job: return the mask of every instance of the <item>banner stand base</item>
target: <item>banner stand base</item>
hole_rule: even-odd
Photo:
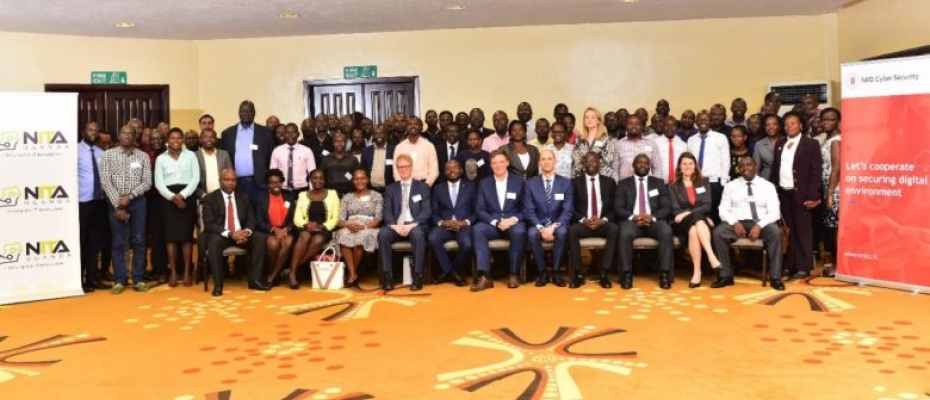
[[[845,282],[858,284],[861,286],[870,286],[893,289],[905,291],[914,294],[930,294],[930,287],[911,285],[898,282],[887,281],[865,278],[858,276],[845,275],[837,273],[835,276],[836,280]]]

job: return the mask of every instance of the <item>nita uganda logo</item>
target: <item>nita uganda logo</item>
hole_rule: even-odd
[[[32,132],[26,131],[22,132],[16,131],[5,131],[0,134],[0,151],[11,151],[16,150],[21,143],[24,148],[28,149],[32,147],[56,145],[64,145],[68,144],[64,134],[60,131],[36,131]]]
[[[11,242],[4,245],[0,251],[0,264],[4,264],[15,263],[20,261],[21,256],[25,256],[25,261],[35,260],[45,258],[54,258],[70,256],[70,249],[63,240],[53,239],[33,242]]]
[[[51,204],[60,203],[68,201],[70,197],[63,187],[59,185],[46,185],[44,186],[26,186],[21,189],[16,186],[8,187],[0,189],[0,208],[9,207],[14,207],[19,205],[21,198],[23,205],[30,205]]]

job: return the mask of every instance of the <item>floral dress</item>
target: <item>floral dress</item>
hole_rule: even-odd
[[[600,154],[601,158],[600,167],[600,175],[608,176],[616,180],[618,175],[617,167],[615,164],[617,140],[606,137],[589,144],[588,141],[579,139],[575,145],[572,155],[573,166],[572,171],[572,176],[576,177],[584,175],[584,156],[590,151],[594,151]]]
[[[381,194],[372,190],[367,195],[360,197],[353,192],[345,195],[341,201],[340,214],[340,221],[355,221],[367,224],[372,220],[382,218],[383,199]],[[341,246],[351,247],[362,246],[366,252],[374,252],[378,247],[378,236],[379,228],[367,228],[357,232],[352,232],[345,228],[341,228],[334,233],[334,241]]]
[[[839,186],[838,182],[837,187],[832,193],[827,193],[829,184],[832,166],[831,153],[831,147],[834,142],[840,142],[840,135],[836,135],[826,140],[821,147],[821,152],[823,160],[822,168],[823,172],[822,179],[824,196],[832,196],[833,205],[832,208],[825,209],[823,222],[825,227],[830,229],[834,229],[838,228]]]

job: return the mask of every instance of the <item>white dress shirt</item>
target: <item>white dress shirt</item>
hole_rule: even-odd
[[[758,176],[752,180],[753,197],[749,197],[745,179],[740,177],[727,184],[724,188],[719,207],[719,215],[721,220],[733,225],[739,221],[752,219],[750,201],[754,201],[756,205],[757,216],[759,217],[758,225],[764,227],[779,220],[780,216],[779,200],[774,185]]]
[[[639,190],[640,183],[640,179],[642,179],[644,194],[643,192],[643,197],[645,201],[645,209],[647,215],[652,215],[651,210],[649,199],[650,197],[650,193],[648,176],[644,177],[640,177],[636,175],[633,176],[634,181],[634,185],[636,189],[637,193],[634,202],[634,206],[632,214],[629,219],[632,220],[635,216],[640,214],[639,212],[640,206],[639,202],[640,194]],[[654,189],[657,191],[659,189]],[[655,220],[655,217],[652,218]]]
[[[206,193],[210,193],[218,189],[219,189],[219,175],[217,158],[216,153],[218,152],[214,149],[213,153],[208,153],[205,151],[200,151],[204,158],[205,172],[205,179]]]
[[[799,146],[801,135],[799,134],[793,138],[789,138],[782,148],[780,169],[778,172],[779,181],[775,184],[785,189],[794,189],[794,183],[793,166],[795,155]]]
[[[729,179],[730,155],[730,149],[729,142],[726,136],[716,131],[711,130],[706,134],[704,155],[703,162],[703,166],[699,166],[703,176],[707,178],[711,182],[720,182],[724,185]],[[692,152],[696,159],[700,160],[701,136],[703,136],[699,133],[689,138],[687,142],[688,151]]]
[[[660,178],[668,184],[669,166],[669,139],[664,135],[654,139],[654,141],[658,149],[658,158],[659,160],[657,168],[653,170],[653,176]],[[672,139],[672,149],[674,153],[674,159],[673,163],[676,167],[681,154],[689,149],[686,142],[676,135]]]
[[[460,151],[460,145],[459,147],[460,142],[453,143],[455,144],[446,143],[445,150],[447,154],[447,160],[450,160],[455,158],[452,153],[452,148],[456,149],[455,150],[455,155],[457,156]],[[439,166],[441,170],[444,170],[445,166]]]
[[[497,195],[498,201],[501,209],[503,212],[507,193],[507,185],[509,174],[507,174],[501,179],[499,179],[495,176],[494,176]],[[491,221],[491,225],[497,226],[496,225],[501,220],[495,219]],[[515,216],[511,217],[517,221],[520,219]]]

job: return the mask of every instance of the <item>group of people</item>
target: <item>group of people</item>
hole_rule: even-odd
[[[518,104],[516,121],[500,110],[492,115],[493,130],[485,127],[482,109],[459,113],[427,111],[424,121],[398,112],[379,125],[361,115],[319,116],[283,125],[272,115],[265,126],[255,123],[255,105],[245,100],[239,106],[239,122],[217,135],[211,115],[200,117],[200,134],[162,125],[146,129],[137,118],[120,128],[114,148],[104,150],[110,140],[92,121],[84,128],[79,158],[82,264],[85,291],[108,288],[119,294],[128,286],[126,245],[131,246],[133,290],[148,291],[146,280],[156,279],[171,286],[192,285],[194,231],[201,260],[205,260],[214,278],[214,296],[222,296],[225,271],[223,249],[235,245],[249,249],[248,288],[265,291],[283,281],[292,289],[300,288],[298,271],[331,243],[338,245],[347,269],[346,284],[358,283],[358,267],[367,253],[379,253],[384,290],[394,290],[392,243],[409,240],[413,251],[411,290],[422,290],[427,251],[433,252],[442,271],[439,280],[466,286],[462,271],[475,257],[478,273],[471,291],[492,289],[490,240],[507,239],[508,287],[519,287],[518,270],[528,250],[538,269],[537,285],[567,286],[558,270],[568,255],[568,287],[585,285],[580,239],[598,237],[607,240],[599,255],[600,286],[610,288],[609,271],[619,269],[622,288],[633,287],[633,241],[642,236],[658,240],[659,287],[671,288],[674,237],[681,239],[694,267],[689,287],[702,285],[702,255],[718,275],[710,287],[718,288],[734,284],[729,246],[738,239],[761,240],[768,251],[771,287],[783,291],[781,220],[791,231],[784,267],[793,279],[809,276],[815,265],[814,247],[823,239],[827,275],[836,243],[840,111],[833,108],[818,109],[815,96],[806,97],[801,109],[779,116],[779,94],[768,93],[760,112],[746,117],[746,101],[737,98],[728,109],[719,104],[697,114],[688,109],[676,120],[666,99],[658,102],[652,119],[642,107],[631,114],[624,109],[602,115],[595,107],[585,108],[579,130],[565,104],[555,106],[553,120],[534,118],[530,104]],[[102,283],[112,254],[113,286]],[[151,248],[151,274],[146,274],[146,236]],[[444,246],[451,240],[458,243],[454,256]],[[547,260],[544,244],[551,244],[551,260]]]

